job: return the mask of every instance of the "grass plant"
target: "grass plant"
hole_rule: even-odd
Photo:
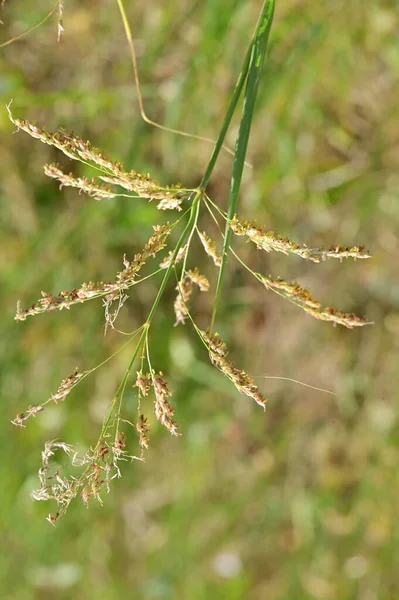
[[[111,281],[77,283],[75,288],[55,293],[44,291],[35,303],[27,307],[18,304],[15,320],[24,321],[31,316],[67,309],[75,310],[75,305],[98,299],[102,299],[105,315],[105,327],[115,329],[118,315],[136,288],[151,280],[158,280],[158,290],[143,322],[129,337],[128,344],[134,347],[124,375],[107,411],[97,441],[82,455],[70,444],[57,440],[48,440],[42,453],[42,465],[39,471],[40,488],[33,493],[35,500],[54,500],[58,507],[47,518],[53,524],[67,511],[72,500],[80,496],[85,503],[94,498],[101,502],[103,490],[109,491],[110,481],[121,476],[121,461],[143,460],[150,438],[149,412],[151,395],[155,418],[175,437],[182,433],[176,421],[167,378],[152,357],[152,338],[157,326],[157,310],[166,290],[175,286],[177,293],[174,303],[175,325],[189,324],[205,348],[213,366],[224,374],[237,390],[265,408],[267,400],[252,376],[232,362],[225,343],[216,330],[218,310],[223,300],[225,275],[229,258],[234,257],[261,285],[297,306],[312,317],[351,329],[371,323],[365,318],[323,305],[304,287],[298,283],[257,271],[240,256],[237,238],[244,237],[261,251],[295,256],[313,263],[323,263],[330,259],[365,259],[371,257],[363,247],[334,245],[326,248],[299,243],[239,216],[238,204],[252,122],[274,14],[275,0],[265,0],[210,158],[200,182],[194,187],[179,183],[164,185],[148,173],[141,173],[128,169],[76,134],[62,130],[54,133],[28,120],[17,117],[9,104],[8,115],[16,129],[57,150],[73,161],[77,161],[93,171],[93,177],[76,176],[54,163],[45,165],[44,173],[63,187],[75,188],[93,198],[102,201],[124,197],[135,203],[143,200],[157,202],[161,223],[155,225],[144,248],[132,257],[123,256],[123,267]],[[223,209],[208,190],[217,159],[225,146],[226,134],[242,99],[242,111],[234,153],[227,210]],[[52,403],[65,402],[72,390],[95,369],[77,370],[62,380],[57,390],[43,403],[30,406],[13,419],[15,426],[25,427],[28,419],[37,416]],[[207,325],[198,322],[195,313],[195,295],[211,292],[210,278],[198,269],[195,247],[203,249],[210,259],[209,264],[218,271],[212,311]],[[146,116],[140,89],[135,50],[123,2],[118,0],[126,35],[131,49],[141,114],[149,125],[160,125]],[[134,380],[137,404],[137,417],[133,424],[125,413],[124,400],[128,384]],[[51,458],[61,450],[67,455],[79,474],[67,475]],[[139,449],[138,455],[127,447],[127,431],[130,427],[136,431]],[[207,233],[208,223],[216,223],[221,239],[215,240]],[[180,130],[164,128],[171,133],[180,134]],[[61,10],[58,31],[62,33]],[[192,136],[210,142],[209,138]],[[60,11],[63,3],[56,3]]]

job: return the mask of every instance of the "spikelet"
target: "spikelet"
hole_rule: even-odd
[[[211,257],[215,265],[218,267],[221,265],[221,255],[216,249],[216,245],[214,241],[207,235],[205,231],[203,232],[198,232],[199,237],[201,241],[207,255]]]
[[[169,266],[171,262],[173,257],[174,251],[172,250],[164,258],[159,265],[161,269],[165,269]],[[184,257],[186,253],[187,247],[187,245],[185,245],[180,248],[174,261],[174,264],[178,264]]]
[[[188,277],[192,282],[198,286],[201,292],[205,292],[209,291],[210,287],[210,284],[208,280],[205,276],[200,273],[198,268],[194,268],[194,270],[190,270],[186,272],[186,277]]]
[[[166,246],[166,238],[170,234],[171,228],[169,224],[153,226],[154,233],[149,239],[142,252],[135,255],[132,261],[128,261],[124,256],[124,269],[118,273],[114,282],[83,283],[80,288],[76,288],[70,291],[61,291],[57,296],[44,292],[39,300],[29,308],[21,309],[20,304],[17,304],[17,309],[15,320],[22,321],[31,316],[55,310],[68,309],[73,305],[89,300],[105,296],[108,301],[118,299],[125,290],[139,282],[136,279],[138,273],[148,259],[153,257]]]
[[[71,159],[86,162],[93,163],[106,173],[99,178],[107,183],[120,186],[129,191],[135,193],[144,198],[159,200],[158,208],[162,210],[171,209],[181,210],[182,195],[184,191],[180,190],[180,185],[170,186],[162,186],[148,174],[140,174],[134,171],[126,172],[121,163],[112,161],[99,150],[73,133],[62,131],[56,133],[48,132],[45,128],[41,128],[27,120],[14,118],[8,105],[7,107],[9,118],[16,127],[44,143],[55,147]],[[66,175],[61,175],[64,180],[63,185],[68,185]],[[73,181],[69,179],[69,184]]]
[[[178,294],[174,302],[174,309],[176,317],[175,326],[179,324],[184,324],[187,317],[189,308],[188,304],[193,291],[193,284],[197,285],[202,293],[209,291],[210,285],[208,279],[198,271],[198,267],[193,270],[186,271],[184,278],[179,283],[176,288]]]
[[[71,375],[62,380],[56,392],[50,396],[48,400],[39,405],[29,406],[27,410],[23,413],[18,414],[11,422],[18,427],[25,427],[25,422],[28,418],[36,416],[39,412],[43,411],[46,405],[52,401],[58,404],[58,401],[64,401],[76,384],[84,377],[85,373],[81,373],[77,368]]]
[[[295,282],[288,282],[280,278],[275,279],[257,274],[257,278],[261,281],[266,288],[276,292],[283,297],[289,300],[312,316],[317,319],[331,322],[335,325],[338,324],[350,329],[354,327],[362,326],[371,324],[373,323],[352,313],[346,313],[327,307],[323,309],[320,302],[314,299],[310,292]]]
[[[236,368],[231,362],[227,360],[227,349],[226,345],[221,339],[218,333],[211,334],[210,332],[200,331],[201,337],[207,345],[211,362],[225,374],[235,386],[239,392],[244,394],[254,399],[258,404],[264,408],[267,400],[262,394],[251,377],[244,371]]]
[[[166,381],[164,380],[162,372],[157,373],[153,372],[152,377],[155,394],[155,405],[154,410],[156,418],[167,428],[172,435],[182,435],[177,432],[177,428],[176,424],[173,420],[174,411],[168,399],[168,398],[172,396],[172,392],[168,388]]]
[[[44,171],[47,176],[51,178],[56,179],[60,182],[60,189],[65,186],[76,188],[94,198],[98,200],[114,198],[117,195],[111,191],[109,187],[98,183],[95,178],[89,179],[85,177],[80,177],[76,178],[71,174],[66,174],[61,170],[57,164],[44,165]]]
[[[149,438],[148,435],[150,429],[147,418],[142,414],[140,414],[139,418],[136,424],[136,429],[139,434],[139,443],[142,448],[148,449]]]
[[[341,261],[345,258],[363,259],[370,258],[370,254],[361,246],[355,246],[346,248],[341,246],[331,247],[330,249],[314,248],[310,248],[303,244],[298,244],[284,237],[277,235],[272,231],[267,232],[260,226],[253,222],[241,220],[235,215],[230,222],[232,231],[239,236],[247,236],[258,248],[269,252],[274,251],[281,252],[287,255],[294,254],[306,260],[318,263],[332,257]]]
[[[193,288],[192,281],[188,277],[184,277],[177,286],[176,289],[178,293],[174,302],[174,310],[176,318],[175,326],[179,324],[184,324],[186,319],[188,315],[188,303],[190,298],[192,294]]]
[[[152,385],[152,381],[150,373],[145,374],[141,371],[138,371],[136,381],[134,386],[138,387],[140,396],[147,396],[150,389]]]

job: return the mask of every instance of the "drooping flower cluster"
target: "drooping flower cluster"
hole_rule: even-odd
[[[139,397],[146,397],[153,386],[155,395],[154,406],[154,412],[157,419],[174,435],[180,435],[177,431],[176,423],[172,419],[174,411],[168,399],[172,396],[172,392],[170,391],[164,378],[162,372],[157,373],[152,370],[151,373],[143,373],[140,369],[137,373],[135,385],[139,391]],[[148,448],[148,436],[149,428],[148,421],[144,415],[140,414],[139,418],[136,424],[136,428],[140,436],[139,442],[142,447]]]
[[[153,387],[155,417],[173,435],[179,435],[170,398],[172,394],[162,372],[152,369],[149,347],[149,334],[154,314],[172,273],[179,279],[174,307],[177,325],[186,323],[188,316],[208,350],[211,363],[230,380],[239,392],[251,398],[264,409],[267,401],[250,375],[234,366],[228,357],[227,347],[218,334],[198,328],[191,314],[189,304],[195,285],[202,293],[211,289],[208,279],[196,268],[186,269],[192,238],[196,232],[205,251],[222,274],[227,254],[231,251],[240,261],[263,285],[296,305],[315,318],[350,328],[370,323],[356,315],[322,307],[310,292],[297,283],[256,273],[238,257],[228,243],[229,238],[224,238],[223,256],[217,249],[216,244],[205,231],[198,229],[199,207],[205,205],[218,225],[218,221],[207,202],[208,198],[201,184],[191,198],[190,215],[174,249],[168,252],[159,265],[163,277],[158,293],[143,325],[130,335],[140,337],[127,370],[106,417],[97,444],[80,458],[70,445],[55,441],[47,442],[42,455],[42,466],[39,472],[40,489],[33,493],[37,500],[55,499],[59,509],[47,519],[53,524],[66,511],[72,499],[79,495],[86,504],[92,497],[101,502],[101,491],[105,488],[108,492],[110,480],[120,476],[118,462],[130,458],[143,459],[144,450],[148,448],[150,425],[142,410],[145,400]],[[111,186],[120,186],[125,190],[145,198],[158,200],[158,209],[181,209],[181,202],[190,191],[179,186],[163,187],[148,174],[125,171],[120,163],[111,161],[99,150],[72,133],[50,133],[25,120],[14,119],[8,107],[10,119],[16,126],[42,142],[57,148],[70,158],[96,167],[102,173],[96,178],[77,177],[66,173],[56,164],[45,165],[45,174],[66,186],[76,188],[97,199],[113,198],[119,195]],[[166,247],[166,241],[174,226],[168,224],[153,226],[154,232],[143,249],[130,260],[123,258],[123,268],[112,281],[84,283],[78,288],[54,295],[42,291],[42,297],[30,307],[23,310],[18,306],[16,320],[24,321],[28,316],[69,307],[75,304],[101,297],[105,308],[106,325],[113,327],[120,309],[129,296],[125,292],[140,281],[139,274],[145,263]],[[361,247],[311,248],[270,232],[253,222],[242,220],[235,216],[229,221],[233,234],[246,237],[260,249],[296,255],[317,264],[329,258],[367,258],[371,256]],[[55,393],[41,405],[29,406],[25,413],[18,414],[12,423],[23,428],[27,419],[38,414],[50,402],[63,401],[78,382],[91,371],[76,372],[63,380]],[[137,357],[141,355],[141,366],[136,379],[137,419],[134,424],[121,416],[122,400]],[[59,467],[50,461],[56,450],[62,450],[72,458],[72,465],[84,468],[79,477],[64,477]],[[129,456],[126,449],[126,437],[120,426],[122,422],[130,424],[137,432],[141,456]],[[226,221],[228,216],[211,202]],[[219,282],[215,298],[217,303],[220,289]],[[182,268],[174,268],[182,261]],[[158,274],[158,269],[148,277]]]

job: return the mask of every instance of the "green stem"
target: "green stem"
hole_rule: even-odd
[[[148,326],[144,326],[138,342],[125,373],[124,377],[120,383],[116,393],[106,420],[104,423],[100,436],[100,439],[104,437],[106,433],[116,405],[117,401],[121,401],[124,390],[131,370],[140,348],[142,342],[147,334]]]
[[[195,224],[199,209],[199,203],[202,193],[199,189],[196,193],[192,203],[189,219],[175,247],[173,254],[164,276],[153,305],[147,319],[147,326],[151,323],[153,317],[162,296],[175,263],[176,258],[180,249],[183,244],[186,237]]]
[[[223,121],[222,126],[205,172],[199,186],[203,190],[205,190],[208,184],[216,163],[218,157],[223,146],[223,143],[243,88],[248,72],[253,42],[252,39],[244,60],[243,66],[239,76],[231,98],[230,103]]]
[[[266,51],[269,33],[273,18],[275,0],[265,0],[256,29],[251,49],[245,96],[239,130],[236,143],[228,207],[221,266],[219,272],[214,307],[210,327],[212,331],[214,324],[217,310],[220,299],[222,286],[227,262],[227,253],[229,248],[232,233],[230,223],[236,212],[238,197],[248,144],[254,109],[261,71]]]

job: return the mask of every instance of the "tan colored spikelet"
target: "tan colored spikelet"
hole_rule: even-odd
[[[150,389],[152,385],[152,381],[150,373],[148,373],[144,374],[141,370],[137,372],[137,376],[136,380],[135,385],[139,390],[141,396],[147,396]]]
[[[205,292],[209,291],[210,287],[210,284],[208,280],[205,276],[201,274],[198,268],[193,269],[195,270],[190,270],[186,272],[186,277],[188,277],[192,282],[198,286],[201,292]]]
[[[57,33],[57,41],[59,42],[64,32],[63,18],[64,2],[63,0],[59,0],[58,9]]]
[[[161,269],[165,269],[169,266],[171,262],[173,257],[174,251],[172,250],[164,258],[159,265]],[[182,259],[185,256],[187,248],[187,245],[183,245],[179,250],[175,259],[174,264],[178,264]]]
[[[147,418],[142,414],[140,414],[139,418],[136,425],[136,428],[139,434],[139,443],[142,448],[148,449],[149,438],[148,435],[150,429]]]
[[[288,282],[280,278],[275,279],[258,274],[257,278],[263,283],[266,288],[276,292],[296,305],[315,318],[321,320],[332,322],[334,325],[338,324],[350,329],[361,326],[372,324],[373,323],[352,313],[346,313],[327,307],[322,310],[320,301],[315,300],[310,292],[295,282]]]
[[[189,303],[193,290],[193,284],[197,285],[202,293],[209,291],[210,285],[208,279],[198,271],[198,267],[193,270],[186,271],[184,278],[179,283],[176,288],[178,294],[174,302],[174,309],[176,317],[175,326],[179,324],[184,324],[189,312]]]
[[[227,360],[227,349],[226,345],[221,339],[218,333],[214,333],[199,331],[208,348],[210,358],[212,363],[230,379],[240,393],[242,393],[252,398],[261,406],[265,408],[267,400],[260,391],[251,377],[244,371],[235,367],[231,362]]]
[[[192,281],[186,276],[177,286],[178,294],[174,302],[174,308],[176,319],[175,326],[179,324],[184,324],[186,319],[188,315],[188,303],[193,291]]]
[[[81,380],[85,373],[81,373],[77,368],[71,375],[63,379],[55,394],[52,394],[50,398],[52,400],[57,404],[59,400],[64,401],[74,386]]]
[[[203,232],[198,232],[201,241],[207,255],[212,258],[215,265],[219,267],[221,264],[221,255],[216,249],[216,245],[214,241],[207,235],[205,231]]]
[[[105,296],[108,301],[114,300],[119,298],[123,292],[137,283],[137,274],[148,259],[153,257],[166,246],[166,238],[170,234],[171,228],[169,224],[153,226],[154,233],[149,239],[142,252],[135,255],[132,261],[128,261],[124,256],[124,269],[118,273],[114,282],[83,283],[80,288],[76,288],[70,291],[62,291],[56,296],[42,291],[42,297],[34,305],[22,310],[18,301],[15,320],[24,321],[28,316],[32,316],[46,312],[57,310],[68,309],[73,305],[93,299]]]
[[[14,425],[21,428],[25,427],[25,424],[24,424],[27,419],[31,417],[35,417],[38,413],[44,410],[44,406],[42,405],[30,405],[26,411],[25,413],[20,413],[10,422]]]
[[[76,369],[70,376],[68,376],[62,380],[56,392],[49,397],[46,401],[39,405],[29,406],[27,410],[23,413],[18,414],[11,422],[18,427],[25,427],[25,421],[31,417],[35,417],[38,413],[43,411],[48,403],[53,402],[58,403],[58,401],[64,401],[71,391],[84,376],[85,374]]]
[[[13,117],[9,104],[7,109],[10,120],[18,129],[27,133],[32,137],[44,143],[55,147],[71,159],[81,161],[93,163],[106,172],[99,178],[107,183],[120,186],[129,191],[135,193],[144,198],[159,200],[158,208],[162,210],[171,209],[181,210],[182,195],[184,191],[180,190],[181,185],[169,186],[162,186],[148,174],[139,174],[133,170],[129,172],[125,171],[121,163],[112,161],[97,148],[91,145],[89,141],[84,141],[73,133],[69,133],[62,130],[56,133],[48,132],[45,128],[41,128],[27,120]]]
[[[152,374],[153,383],[155,394],[155,407],[154,409],[156,418],[167,428],[172,435],[182,435],[177,432],[177,428],[176,424],[173,420],[174,411],[168,399],[172,394],[167,385],[162,372]]]
[[[89,179],[85,177],[80,177],[76,178],[71,174],[66,174],[55,164],[44,165],[44,171],[47,176],[51,178],[56,179],[61,183],[60,188],[64,187],[64,186],[76,188],[94,198],[98,200],[106,198],[113,198],[117,195],[111,191],[109,187],[98,183],[95,178]]]
[[[327,259],[332,258],[341,260],[345,258],[363,259],[370,258],[370,254],[361,246],[356,246],[345,248],[341,246],[336,246],[329,249],[317,248],[310,248],[303,244],[298,244],[284,237],[277,235],[272,231],[267,232],[260,226],[253,222],[241,220],[235,215],[230,222],[232,231],[239,236],[247,236],[258,248],[269,252],[274,251],[281,252],[287,255],[294,254],[306,260],[318,263]]]

